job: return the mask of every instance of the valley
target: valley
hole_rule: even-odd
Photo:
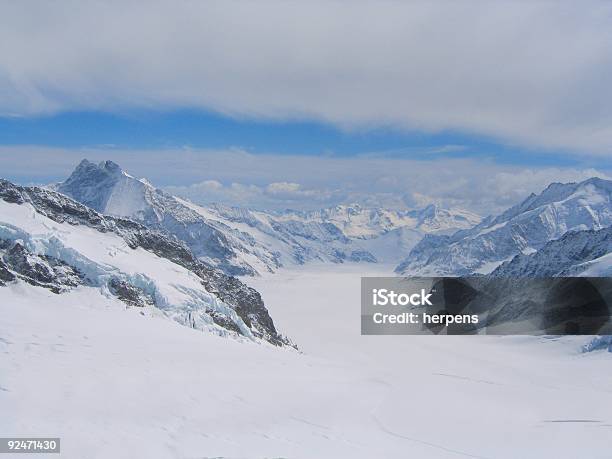
[[[0,417],[0,430],[28,435],[41,432],[61,436],[63,458],[199,457],[248,458],[277,457],[305,458],[370,457],[487,458],[544,457],[573,458],[581,455],[585,444],[589,445],[589,457],[607,458],[612,417],[611,378],[604,369],[611,355],[604,351],[585,354],[578,352],[585,338],[360,336],[359,328],[359,275],[385,275],[391,267],[365,272],[360,265],[345,265],[340,269],[290,270],[248,281],[262,293],[278,326],[298,343],[301,351],[233,340],[188,329],[162,317],[142,316],[137,308],[126,308],[118,301],[110,304],[88,287],[80,287],[63,297],[40,288],[29,289],[18,284],[0,290],[0,404],[15,415]]]

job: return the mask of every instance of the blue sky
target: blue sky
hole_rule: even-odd
[[[255,154],[272,153],[283,155],[315,155],[348,157],[362,155],[375,155],[383,157],[412,159],[453,158],[489,158],[501,163],[535,166],[550,165],[565,166],[576,165],[610,167],[612,158],[598,156],[578,155],[569,151],[562,151],[516,145],[481,136],[449,131],[434,133],[388,127],[367,127],[343,129],[329,123],[298,120],[261,120],[243,117],[231,117],[209,111],[190,110],[155,111],[136,110],[126,113],[112,113],[97,111],[69,112],[40,116],[0,117],[0,141],[2,145],[36,145],[74,149],[86,147],[129,150],[160,149],[188,147],[196,149],[224,149],[239,148]]]
[[[401,207],[435,204],[467,207],[480,213],[494,213],[555,181],[575,181],[595,175],[612,176],[612,3],[595,0],[580,2],[516,2],[467,0],[463,2],[400,2],[393,0],[355,0],[349,8],[343,0],[288,1],[284,0],[175,2],[163,0],[143,9],[141,2],[96,2],[75,4],[73,2],[5,2],[0,5],[0,169],[3,177],[23,183],[45,183],[64,179],[82,158],[115,160],[128,171],[193,200],[270,208],[287,207],[309,208],[350,202]]]

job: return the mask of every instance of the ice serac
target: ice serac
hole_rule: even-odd
[[[501,264],[519,254],[528,254],[538,251],[550,241],[558,239],[569,231],[598,230],[612,225],[612,182],[598,178],[592,178],[579,183],[553,183],[538,195],[532,194],[527,199],[496,217],[488,217],[479,224],[468,230],[461,230],[451,235],[429,235],[424,237],[410,252],[404,261],[396,268],[396,272],[407,275],[466,275],[475,273],[484,274],[490,273]]]
[[[166,231],[185,243],[196,256],[201,259],[231,275],[253,275],[261,271],[271,271],[279,266],[276,256],[244,234],[219,229],[217,222],[212,222],[188,207],[172,196],[168,195],[145,180],[139,180],[124,172],[120,166],[110,161],[104,161],[98,164],[83,159],[67,180],[57,186],[58,191],[95,210],[104,214],[129,218],[140,222],[150,228]]]
[[[43,288],[60,295],[75,289],[90,289],[92,295],[97,295],[173,319],[184,325],[222,335],[265,341],[277,345],[289,345],[289,341],[278,333],[258,292],[232,277],[198,259],[182,242],[163,232],[150,229],[135,221],[102,214],[60,193],[36,187],[21,187],[0,179],[0,286],[9,288],[13,285],[22,285],[28,288]],[[108,163],[103,163],[104,180],[123,180]],[[97,194],[82,194],[83,199],[90,198],[102,206],[111,201],[112,189],[110,194],[99,199]],[[90,167],[85,162],[80,167]]]

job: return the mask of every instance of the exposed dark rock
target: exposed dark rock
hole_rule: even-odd
[[[4,274],[0,274],[0,280],[9,281],[19,278],[32,285],[46,288],[58,294],[84,283],[81,274],[74,268],[60,260],[51,257],[38,255],[31,252],[19,242],[13,243],[6,240],[0,240],[0,251],[2,262],[0,269]]]
[[[251,330],[253,335],[276,345],[290,345],[289,340],[278,333],[259,293],[236,278],[228,275],[196,258],[186,245],[175,237],[159,231],[150,229],[139,223],[127,219],[103,215],[59,193],[37,187],[22,187],[0,179],[0,199],[17,204],[29,203],[41,214],[59,223],[67,223],[73,225],[85,225],[101,232],[112,232],[122,237],[132,249],[141,248],[173,262],[195,273],[201,280],[206,289],[232,308]],[[52,276],[47,268],[24,265],[23,270],[32,273],[23,279],[47,285],[44,280]],[[20,256],[15,254],[14,259],[19,262]]]
[[[243,333],[238,326],[231,320],[230,320],[225,316],[214,311],[207,311],[207,312],[213,320],[215,324],[226,329],[234,332],[240,335]]]
[[[8,265],[17,273],[37,283],[47,284],[52,282],[55,277],[54,273],[50,266],[37,257],[31,255],[21,243],[17,243],[4,254],[3,258],[4,262]]]
[[[143,290],[123,280],[115,278],[112,278],[108,284],[109,289],[113,295],[114,295],[129,306],[142,307],[155,304],[154,300],[151,296],[146,294]]]
[[[7,282],[11,282],[15,280],[15,275],[9,271],[7,267],[1,259],[0,260],[0,286],[4,286]]]

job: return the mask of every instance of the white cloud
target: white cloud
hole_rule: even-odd
[[[207,180],[205,181],[200,183],[201,188],[204,190],[217,191],[222,189],[224,187],[221,183],[216,180]]]
[[[272,195],[281,195],[285,194],[294,195],[300,192],[300,185],[296,183],[282,182],[275,182],[270,184],[266,188],[267,192]]]
[[[284,200],[289,204],[293,201],[310,201],[310,203],[326,203],[335,198],[338,199],[339,192],[335,192],[325,189],[304,189],[300,184],[292,182],[273,182],[266,186],[265,190],[266,194],[276,199]]]
[[[389,0],[323,1],[248,0],[187,2],[165,1],[147,2],[21,2],[3,2],[0,8],[0,114],[25,115],[61,110],[200,107],[238,116],[280,119],[309,118],[328,121],[348,129],[376,125],[428,131],[451,129],[486,135],[523,145],[573,149],[591,153],[610,154],[612,149],[612,22],[612,3],[594,0],[519,2],[504,1],[408,2]]]
[[[164,188],[167,192],[187,198],[195,202],[204,203],[222,203],[228,205],[251,207],[261,209],[277,209],[292,208],[297,209],[325,207],[346,201],[346,194],[339,191],[332,191],[325,189],[304,189],[300,184],[291,182],[273,182],[263,186],[233,182],[226,186],[215,180],[205,180],[205,181],[185,186],[168,186]],[[210,186],[212,181],[215,186]]]
[[[538,166],[522,167],[491,162],[484,159],[435,158],[424,160],[372,157],[332,157],[253,154],[241,150],[220,151],[181,149],[172,150],[56,149],[37,147],[0,147],[0,176],[24,183],[33,182],[43,183],[66,178],[82,158],[98,161],[109,159],[115,161],[134,176],[148,178],[154,185],[201,203],[221,202],[225,204],[270,209],[291,208],[310,209],[355,202],[373,206],[418,207],[434,202],[447,206],[463,207],[481,214],[497,213],[525,198],[531,192],[539,192],[552,182],[578,181],[594,176],[609,178],[612,174],[610,170],[587,167],[558,167]]]
[[[576,182],[595,176],[610,178],[606,173],[595,169],[559,168],[544,168],[538,169],[507,167],[491,164],[480,164],[475,161],[451,161],[444,164],[431,161],[400,161],[388,166],[394,169],[392,178],[387,175],[377,178],[375,171],[371,180],[364,179],[375,165],[370,161],[362,162],[346,162],[346,169],[343,174],[328,177],[329,183],[318,182],[319,188],[305,188],[298,183],[274,182],[264,186],[239,183],[212,189],[203,182],[185,186],[166,186],[167,191],[204,204],[218,202],[228,205],[251,207],[262,209],[314,209],[342,204],[358,203],[365,206],[399,208],[421,208],[433,203],[448,207],[458,207],[468,209],[484,215],[499,213],[523,200],[532,192],[538,193],[552,182]],[[324,161],[314,159],[316,164],[325,167]]]

